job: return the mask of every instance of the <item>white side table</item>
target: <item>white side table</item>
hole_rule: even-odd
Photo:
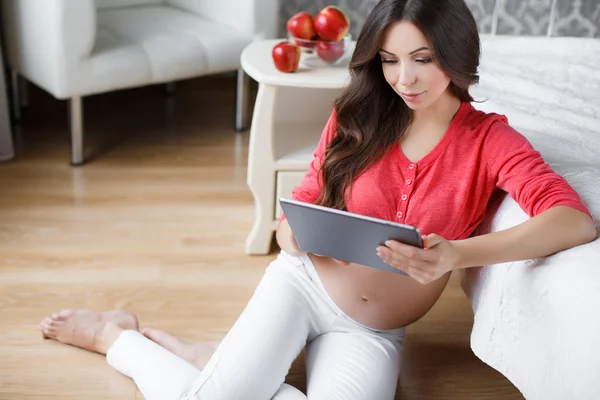
[[[272,47],[283,39],[273,39],[251,43],[241,54],[241,63],[243,70],[259,84],[250,133],[247,183],[253,194],[255,202],[255,217],[254,224],[246,241],[245,249],[247,254],[265,254],[269,252],[274,233],[281,215],[281,211],[277,198],[282,197],[289,197],[293,188],[300,183],[305,174],[325,125],[332,111],[334,99],[339,95],[350,79],[347,59],[338,65],[319,68],[307,68],[302,66],[294,73],[281,73],[274,67],[271,54]]]

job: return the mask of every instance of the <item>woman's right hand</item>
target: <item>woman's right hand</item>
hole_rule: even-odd
[[[298,256],[303,252],[300,248],[290,227],[287,219],[283,219],[279,225],[276,232],[276,236],[277,242],[280,248],[289,254],[296,256]]]
[[[291,229],[288,224],[288,241],[290,248],[290,253],[302,253],[302,251],[299,246]]]

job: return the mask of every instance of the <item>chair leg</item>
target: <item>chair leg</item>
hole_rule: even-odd
[[[7,86],[7,81],[5,78],[5,70],[0,68],[0,161],[6,161],[12,159],[15,154],[15,147],[13,137],[13,133],[10,120],[11,120]],[[2,61],[1,52],[0,54],[0,65]]]
[[[70,119],[71,141],[71,165],[76,166],[80,166],[84,164],[83,149],[83,121],[82,98],[79,96],[75,96],[70,99]]]
[[[236,131],[240,132],[246,130],[249,124],[249,97],[250,79],[248,75],[240,68],[237,73],[236,109]]]
[[[19,81],[19,90],[21,107],[26,109],[29,105],[28,84],[27,80],[25,78],[21,77]]]
[[[174,94],[176,89],[176,82],[169,82],[164,85],[165,90],[165,94],[168,96],[170,96]]]
[[[20,86],[19,82],[20,78],[18,74],[15,70],[11,70],[11,83],[12,105],[12,111],[14,120],[17,121],[21,120],[22,113],[21,112]]]

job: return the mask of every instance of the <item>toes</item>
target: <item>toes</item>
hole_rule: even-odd
[[[46,320],[42,320],[39,325],[38,328],[40,331],[44,339],[48,337],[46,335],[45,332],[45,325],[44,321]]]
[[[73,311],[74,310],[61,310],[63,311],[53,313],[50,318],[51,319],[55,321],[63,321],[67,319],[72,315]]]
[[[73,315],[74,311],[75,310],[67,309],[59,312],[60,313],[53,314],[53,319],[57,321],[62,321],[66,320]]]
[[[53,322],[49,317],[42,322],[41,327],[42,334],[43,338],[52,338],[56,336],[56,327],[51,323]]]
[[[50,326],[46,326],[43,331],[46,336],[50,337],[55,336],[56,332],[57,332],[55,328]]]

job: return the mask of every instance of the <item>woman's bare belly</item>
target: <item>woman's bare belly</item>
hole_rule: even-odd
[[[328,293],[335,303],[350,317],[362,324],[375,329],[393,329],[406,326],[418,320],[430,310],[441,295],[450,277],[450,272],[436,281],[423,285],[409,277],[355,264],[345,265],[339,264],[330,258],[309,254],[312,261]]]

